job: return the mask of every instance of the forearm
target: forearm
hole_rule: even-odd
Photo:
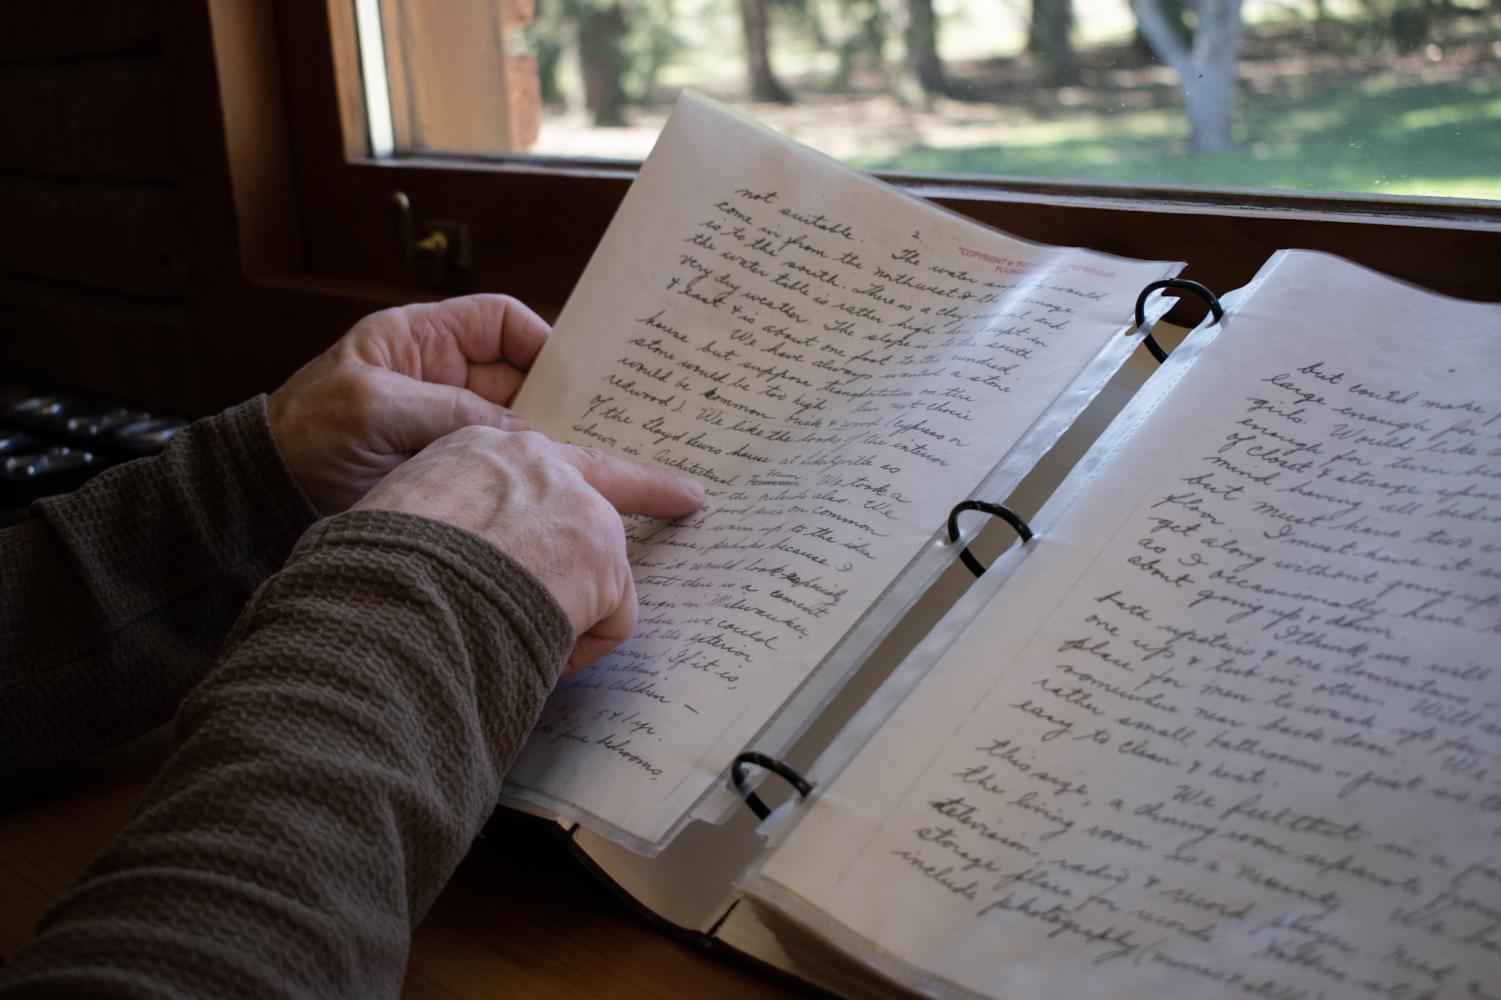
[[[0,802],[45,769],[86,757],[164,722],[208,669],[245,600],[281,563],[316,514],[281,461],[266,422],[263,400],[257,399],[191,426],[161,456],[132,462],[101,475],[75,493],[39,503],[32,518],[0,534]]]
[[[38,937],[0,976],[15,995],[85,991],[120,982],[141,995],[290,996],[393,996],[401,985],[409,934],[493,807],[501,778],[533,722],[573,640],[566,617],[535,580],[482,539],[446,525],[402,515],[363,510],[331,519],[311,531],[283,570],[255,595],[230,638],[225,656],[178,716],[182,742],[127,830],[49,914]]]

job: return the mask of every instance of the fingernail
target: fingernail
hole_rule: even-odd
[[[513,414],[507,414],[500,426],[500,429],[510,431],[526,431],[531,429],[530,423],[523,417]]]

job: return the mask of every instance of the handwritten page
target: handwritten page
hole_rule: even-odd
[[[666,837],[931,538],[946,516],[1044,416],[1077,413],[1099,385],[1078,383],[1103,352],[1118,365],[1132,345],[1124,333],[1136,291],[1176,267],[1026,244],[926,205],[690,95],[681,102],[567,305],[516,406],[536,428],[554,437],[688,472],[706,483],[711,500],[700,514],[682,523],[635,520],[628,527],[641,611],[636,638],[606,659],[562,684],[509,778],[507,791],[647,847]],[[1052,439],[1033,434],[1027,446],[1040,452]]]
[[[1501,526],[1501,306],[1461,303],[1407,287],[1328,256],[1284,251],[1268,265],[1197,359],[1173,357],[1039,517],[1040,536],[1003,586],[972,594],[974,619],[945,652],[934,636],[935,669],[792,829],[749,888],[885,972],[936,995],[1100,997],[1425,998],[1484,1000],[1501,996]]]

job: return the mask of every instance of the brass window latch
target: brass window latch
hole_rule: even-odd
[[[391,196],[390,204],[399,260],[409,269],[421,258],[437,261],[439,283],[444,283],[471,267],[469,227],[467,223],[444,220],[428,220],[423,223],[421,236],[417,236],[411,200],[404,192],[396,191]]]

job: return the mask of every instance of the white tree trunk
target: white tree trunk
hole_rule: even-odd
[[[1159,58],[1177,73],[1183,93],[1190,122],[1192,148],[1203,153],[1232,149],[1237,70],[1242,30],[1242,0],[1197,0],[1195,33],[1191,47],[1185,45],[1162,13],[1157,0],[1132,0],[1143,34]]]

